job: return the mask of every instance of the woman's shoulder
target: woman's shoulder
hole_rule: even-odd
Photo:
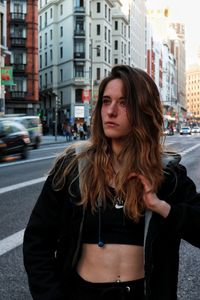
[[[162,154],[162,159],[163,169],[169,168],[173,168],[178,166],[181,160],[181,155],[179,153],[170,151],[164,151]]]

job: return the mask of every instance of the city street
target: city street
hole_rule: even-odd
[[[0,300],[31,300],[27,282],[26,274],[24,270],[22,258],[22,247],[23,231],[26,225],[34,204],[40,192],[48,171],[52,165],[55,157],[66,148],[67,143],[52,143],[50,144],[43,144],[38,150],[30,150],[29,157],[27,160],[17,160],[2,162],[0,164],[0,259]],[[200,296],[200,281],[199,277],[200,271],[200,250],[191,246],[183,241],[181,245],[180,260],[179,285],[178,290],[179,300],[199,300]],[[182,163],[188,168],[188,174],[195,182],[197,186],[197,190],[200,191],[200,161],[199,157],[200,145],[200,134],[189,136],[183,136],[177,135],[166,137],[166,144],[169,150],[176,151],[182,154]]]

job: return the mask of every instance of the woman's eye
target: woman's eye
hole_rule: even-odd
[[[122,100],[121,102],[120,100],[120,104],[122,107],[126,107],[127,105],[126,101]]]
[[[105,99],[107,98],[103,99],[102,103],[105,104],[109,104],[110,103],[110,99]]]

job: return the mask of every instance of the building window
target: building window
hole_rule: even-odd
[[[42,88],[42,75],[39,76],[39,82],[41,90]]]
[[[47,52],[45,52],[45,66],[47,66]]]
[[[82,35],[86,34],[85,33],[84,26],[85,19],[84,16],[76,16],[75,25],[75,34]]]
[[[111,37],[111,32],[109,28],[108,33],[108,40],[109,44],[111,42],[110,35]]]
[[[105,3],[105,19],[107,19],[107,5]]]
[[[63,69],[60,69],[60,81],[63,81]]]
[[[101,35],[101,29],[100,24],[97,24],[97,28],[96,26],[97,30],[97,35]]]
[[[96,77],[97,80],[100,80],[100,68],[97,68],[96,71],[97,72]]]
[[[50,83],[53,83],[53,73],[54,72],[50,71]]]
[[[53,16],[53,9],[51,7],[50,12],[50,18],[54,17]]]
[[[109,8],[108,13],[108,17],[110,23],[111,20],[111,9]]]
[[[47,33],[45,33],[45,46],[47,46]]]
[[[114,64],[118,64],[118,59],[116,57],[114,60]]]
[[[101,49],[100,45],[97,45],[96,49],[97,47],[97,56],[100,57],[101,55]]]
[[[115,30],[118,30],[118,21],[115,21]]]
[[[52,61],[53,57],[53,52],[51,48],[50,50],[50,61]]]
[[[40,70],[42,67],[42,55],[40,55]]]
[[[42,16],[40,16],[39,21],[39,28],[41,31],[42,27]]]
[[[42,47],[42,36],[40,36],[39,39],[39,46],[41,50]]]
[[[106,42],[107,40],[107,27],[105,25],[104,30],[104,36]]]
[[[107,63],[107,47],[105,47],[104,50],[104,58]]]
[[[117,50],[118,50],[118,40],[115,40],[114,45],[114,49]]]
[[[82,91],[84,90],[80,89],[76,89],[75,94],[75,101],[80,103],[81,101],[82,103]]]
[[[54,39],[53,38],[53,30],[51,28],[50,33],[50,40]]]
[[[60,58],[63,58],[63,47],[60,47]]]
[[[83,66],[75,65],[75,77],[81,78],[79,77],[84,77],[84,67]]]
[[[101,3],[99,2],[97,2],[97,13],[100,13],[101,11]]]
[[[47,87],[47,73],[45,73],[45,87]]]
[[[61,26],[60,29],[60,37],[63,37],[63,26]]]
[[[63,15],[63,5],[61,3],[60,8],[60,15]]]
[[[74,49],[75,50],[74,57],[77,58],[85,58],[85,40],[80,39],[76,39],[78,40],[75,40]]]
[[[47,12],[45,12],[45,27],[47,27]]]

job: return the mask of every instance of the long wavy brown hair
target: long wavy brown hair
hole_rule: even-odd
[[[89,201],[94,212],[97,208],[97,199],[101,199],[105,207],[107,197],[111,197],[109,183],[111,178],[114,178],[116,192],[124,201],[124,213],[134,220],[138,221],[144,210],[143,196],[144,190],[140,181],[137,177],[129,178],[129,174],[133,172],[144,175],[150,182],[154,192],[156,192],[163,179],[161,152],[162,154],[161,140],[163,125],[163,112],[158,89],[155,83],[149,75],[143,70],[125,65],[117,65],[113,67],[109,76],[102,80],[99,89],[98,100],[92,116],[91,137],[83,146],[78,155],[74,153],[74,147],[78,146],[75,144],[67,149],[58,160],[62,162],[62,166],[56,171],[53,182],[54,189],[61,189],[65,183],[66,176],[70,174],[77,165],[78,160],[85,164],[78,174],[81,184],[81,194],[82,196],[80,204],[86,205]],[[112,164],[113,158],[113,152],[111,146],[111,140],[105,136],[103,128],[101,116],[102,100],[105,88],[110,81],[117,78],[123,81],[125,97],[127,102],[127,112],[131,127],[131,131],[125,140],[122,148],[117,158],[120,163],[120,171],[114,175]],[[70,157],[70,162],[65,165],[63,157]]]

